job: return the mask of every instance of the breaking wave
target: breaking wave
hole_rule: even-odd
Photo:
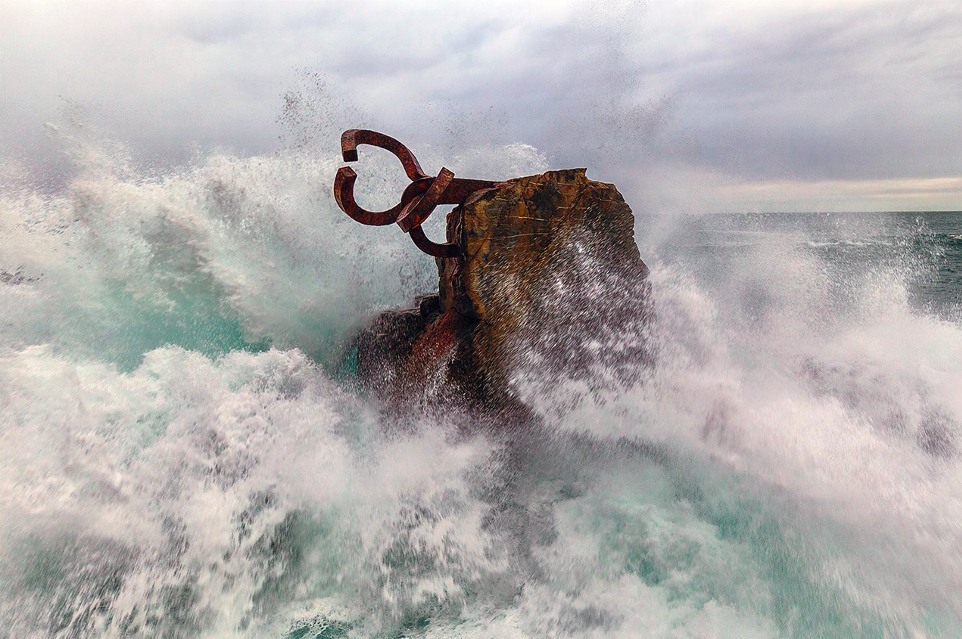
[[[7,185],[0,209],[0,637],[274,637],[291,639],[349,637],[958,637],[962,629],[962,324],[950,316],[925,313],[912,303],[912,284],[927,260],[897,253],[868,267],[821,253],[811,232],[758,232],[734,247],[709,232],[693,245],[678,242],[684,223],[667,215],[639,229],[639,244],[651,269],[656,321],[650,328],[657,361],[631,389],[584,395],[575,380],[529,383],[536,371],[519,372],[514,389],[544,422],[511,438],[454,427],[467,418],[455,411],[390,418],[337,372],[345,341],[379,310],[396,306],[435,286],[435,266],[395,229],[360,228],[337,211],[328,192],[338,159],[296,150],[253,159],[216,154],[164,175],[149,175],[118,161],[122,152],[85,139],[77,144],[78,174],[64,195]],[[483,177],[534,173],[547,167],[537,150],[519,144],[505,149],[475,149],[451,165],[459,174]],[[397,182],[387,179],[362,185],[374,204],[389,204]]]

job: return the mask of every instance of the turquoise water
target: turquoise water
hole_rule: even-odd
[[[337,211],[327,191],[338,161],[287,153],[263,158],[210,157],[165,176],[148,176],[90,152],[67,192],[53,195],[10,184],[0,196],[0,637],[322,638],[344,637],[917,638],[962,635],[962,213],[639,216],[636,239],[652,271],[657,321],[650,330],[658,361],[637,386],[586,393],[576,380],[538,380],[538,370],[518,370],[513,389],[545,422],[507,442],[484,432],[467,434],[458,411],[414,415],[402,425],[354,389],[341,359],[350,336],[380,310],[401,305],[434,285],[434,264],[392,229],[359,228]],[[517,175],[546,168],[536,149],[515,147],[466,153],[457,172],[483,175],[508,156]],[[370,185],[372,204],[385,203],[395,191],[389,180]]]

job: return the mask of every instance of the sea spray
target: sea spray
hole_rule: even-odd
[[[112,145],[84,149],[77,176],[63,195],[23,187],[3,189],[0,228],[0,636],[17,637],[632,637],[956,637],[962,632],[962,464],[960,460],[962,329],[946,303],[935,313],[917,303],[919,272],[938,266],[936,253],[880,249],[871,260],[851,259],[843,243],[879,235],[816,216],[787,230],[776,222],[692,231],[693,221],[662,217],[657,230],[639,224],[639,243],[652,271],[655,321],[647,328],[656,356],[632,386],[586,396],[560,379],[523,381],[537,370],[520,371],[515,390],[545,421],[516,442],[455,428],[465,417],[455,412],[411,415],[402,423],[332,376],[345,341],[379,309],[394,307],[435,286],[434,265],[395,229],[359,230],[336,209],[328,191],[338,158],[297,149],[255,159],[216,154],[162,174],[142,174]],[[490,179],[545,169],[538,151],[521,145],[467,152],[454,169]],[[386,178],[358,183],[368,206],[389,205],[398,192],[385,163]],[[893,232],[925,243],[928,231],[883,220]]]
[[[361,238],[352,222],[338,211],[329,190],[340,159],[303,150],[252,158],[213,155],[190,166],[156,176],[139,175],[115,157],[122,152],[86,137],[70,141],[71,156],[81,162],[65,195],[46,195],[28,190],[6,189],[0,201],[0,264],[6,283],[30,284],[24,288],[3,287],[4,305],[15,315],[0,327],[0,343],[7,346],[54,342],[94,357],[108,358],[126,368],[136,365],[143,352],[169,343],[211,354],[238,349],[261,350],[269,345],[299,348],[321,363],[330,364],[349,337],[375,309],[398,306],[433,285],[434,263],[418,252],[407,238],[391,229],[377,229]],[[545,160],[531,147],[515,145],[500,150],[475,149],[456,159],[456,164],[490,173],[492,157],[502,157],[516,171],[540,170]],[[370,178],[359,185],[367,202],[382,206],[401,191],[391,178],[401,170],[374,153]]]
[[[962,330],[958,324],[912,310],[907,289],[915,274],[896,252],[886,266],[837,273],[799,239],[775,234],[755,239],[728,259],[729,272],[695,273],[673,254],[670,263],[652,261],[652,285],[658,319],[651,328],[657,363],[644,384],[628,392],[617,392],[556,418],[554,397],[524,396],[559,428],[591,433],[598,438],[650,441],[700,466],[728,470],[744,499],[758,500],[759,525],[776,527],[777,535],[755,540],[759,554],[783,552],[799,573],[778,578],[794,580],[792,597],[772,610],[782,627],[813,636],[953,636],[962,617],[962,525],[962,468],[958,460],[962,418]],[[929,619],[952,619],[944,626],[927,626]],[[710,281],[711,296],[696,281]]]
[[[298,351],[230,354],[216,361],[172,347],[152,351],[133,373],[119,373],[102,364],[77,365],[36,346],[3,361],[6,416],[1,444],[9,462],[3,466],[4,626],[16,636],[182,636],[199,630],[228,637],[297,596],[338,596],[389,622],[425,598],[458,596],[460,570],[470,576],[494,563],[485,558],[486,539],[478,534],[479,506],[468,497],[467,473],[488,450],[483,443],[446,444],[438,432],[432,430],[394,442],[384,440],[372,411],[341,391]],[[395,565],[396,559],[417,550],[415,566]]]

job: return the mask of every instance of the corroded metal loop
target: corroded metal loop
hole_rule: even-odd
[[[358,175],[349,167],[341,167],[336,174],[334,184],[334,197],[339,208],[353,219],[363,224],[375,226],[382,226],[396,223],[404,208],[421,194],[428,190],[435,178],[425,177],[410,183],[403,193],[400,203],[384,211],[376,212],[368,211],[357,204],[354,197],[354,184]]]
[[[460,204],[473,192],[495,186],[497,182],[459,179],[448,168],[442,168],[438,175],[432,178],[423,172],[414,154],[396,139],[375,131],[360,129],[351,129],[342,133],[341,148],[343,159],[348,162],[358,161],[357,147],[363,143],[388,150],[400,160],[407,176],[413,181],[403,192],[400,203],[384,211],[369,211],[360,207],[354,197],[354,186],[358,175],[349,167],[341,167],[337,172],[334,183],[334,195],[339,208],[353,219],[363,224],[379,226],[397,223],[403,231],[410,234],[415,244],[424,252],[437,257],[458,257],[459,250],[456,244],[440,244],[433,242],[426,237],[421,226],[437,206],[443,204]]]
[[[357,146],[363,144],[379,147],[392,153],[399,159],[409,179],[413,181],[424,178],[429,177],[421,168],[414,154],[404,145],[394,138],[375,131],[362,129],[345,130],[341,137],[342,158],[345,162],[358,161]]]
[[[416,246],[421,250],[429,255],[440,258],[454,258],[460,256],[460,247],[455,243],[436,243],[427,238],[421,226],[412,228],[409,234]]]
[[[341,167],[336,174],[334,184],[334,195],[339,208],[356,221],[368,225],[380,226],[395,223],[402,208],[401,203],[385,211],[374,212],[364,209],[357,204],[354,197],[354,185],[358,175],[349,167]]]
[[[396,222],[404,232],[409,232],[422,224],[437,206],[442,195],[449,186],[454,178],[454,173],[443,167],[438,175],[433,181],[427,191],[419,197],[414,199],[403,208]]]

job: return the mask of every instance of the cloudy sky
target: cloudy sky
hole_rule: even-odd
[[[336,129],[359,124],[386,131],[407,142],[451,150],[478,144],[529,143],[543,152],[553,167],[587,166],[591,177],[617,183],[640,212],[755,210],[962,210],[962,2],[951,0],[654,0],[643,2],[501,1],[446,2],[153,0],[125,1],[0,0],[0,160],[41,182],[56,185],[67,169],[53,129],[78,120],[127,146],[140,162],[156,167],[176,165],[213,149],[254,156],[298,144],[314,144],[320,152],[336,152]]]

